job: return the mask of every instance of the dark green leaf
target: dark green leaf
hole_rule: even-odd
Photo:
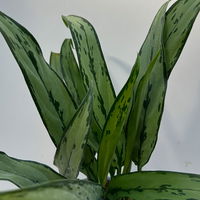
[[[164,36],[163,40],[164,40],[165,53],[166,69],[166,74],[168,78],[171,72],[179,57],[186,42],[193,25],[194,22],[199,12],[200,8],[200,0],[179,0],[168,10],[166,16],[166,20],[164,30]]]
[[[70,29],[76,49],[79,62],[80,68],[86,87],[91,87],[93,91],[94,100],[93,107],[94,112],[94,116],[101,128],[103,127],[107,116],[110,109],[113,103],[115,98],[115,94],[108,72],[106,65],[96,32],[90,23],[84,19],[80,17],[74,16],[70,16],[66,17],[62,17],[64,22]]]
[[[3,200],[101,200],[102,198],[103,192],[101,186],[91,182],[75,180],[74,181],[66,180],[59,180],[61,181],[56,181],[41,185],[20,190],[18,190],[10,192],[1,193],[0,195],[0,199]]]
[[[144,172],[132,173],[124,175],[114,177],[111,181],[108,188],[107,197],[109,200],[113,200],[120,199],[126,197],[136,200],[200,200],[200,175],[174,172],[154,171],[156,172]]]
[[[127,82],[117,97],[111,109],[103,131],[103,136],[100,145],[98,155],[98,175],[100,182],[104,185],[105,185],[107,177],[114,155],[117,145],[118,144],[122,134],[124,125],[128,117],[128,116],[131,106],[133,94],[133,87],[138,74],[138,70],[140,66],[140,65],[139,61],[137,61],[134,68],[135,68],[134,73],[131,73],[131,74]]]
[[[57,173],[47,166],[36,162],[30,161],[26,161],[13,158],[8,156],[4,153],[0,151],[0,180],[6,180],[10,181],[15,184],[21,188],[31,186],[36,184],[40,184],[45,182],[54,180],[58,179],[62,179],[65,177],[63,177]]]
[[[10,18],[1,12],[0,13],[0,31],[4,37],[12,52],[16,60],[20,67],[30,91],[33,98],[44,123],[52,139],[57,146],[63,134],[65,129],[72,117],[75,112],[75,104],[72,99],[68,91],[61,80],[51,68],[47,64],[44,59],[40,48],[36,41],[33,37],[26,29]]]
[[[86,142],[87,137],[90,127],[91,123],[92,105],[92,99],[91,92],[89,92],[79,109],[77,111],[68,128],[57,149],[55,157],[55,165],[59,168],[59,172],[67,178],[69,179],[73,179],[77,177],[79,171],[79,167],[82,160],[84,149]]]

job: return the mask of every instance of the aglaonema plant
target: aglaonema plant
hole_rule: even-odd
[[[167,10],[169,1],[162,6],[156,15],[146,38],[140,50],[128,80],[118,95],[116,97],[96,32],[90,23],[86,20],[77,16],[62,17],[65,24],[71,31],[72,39],[65,39],[59,53],[51,53],[49,64],[44,60],[40,47],[32,35],[23,27],[12,19],[1,12],[0,17],[0,30],[12,52],[23,74],[28,87],[44,124],[53,142],[57,148],[54,159],[54,163],[58,168],[59,174],[49,167],[40,163],[15,159],[2,152],[0,154],[0,179],[10,181],[18,186],[18,190],[0,193],[0,200],[41,200],[45,199],[54,200],[98,200],[102,199],[109,200],[127,199],[140,200],[195,200],[200,199],[200,175],[165,171],[142,171],[143,167],[149,160],[156,144],[158,132],[163,111],[168,79],[180,55],[200,9],[200,0],[178,0]],[[77,179],[79,172],[85,175],[87,179],[81,180]],[[137,171],[131,172],[133,163],[137,166]],[[74,48],[76,52],[74,56]]]

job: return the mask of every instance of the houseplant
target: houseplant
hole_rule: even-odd
[[[2,152],[0,154],[0,179],[11,181],[21,188],[15,191],[0,193],[0,200],[15,199],[40,199],[75,199],[105,199],[114,200],[125,198],[137,200],[176,199],[192,200],[200,198],[200,175],[162,171],[142,171],[142,167],[148,162],[155,146],[163,110],[168,78],[181,53],[200,8],[200,0],[179,0],[167,10],[169,1],[162,6],[155,17],[148,34],[139,52],[131,73],[126,83],[116,98],[112,84],[95,30],[89,22],[81,17],[73,16],[63,17],[64,22],[71,32],[72,39],[65,39],[59,53],[52,53],[49,64],[44,60],[39,46],[34,38],[26,29],[4,14],[0,12],[0,30],[20,67],[28,87],[45,126],[51,138],[57,149],[55,155],[54,164],[59,168],[59,173],[40,163],[15,159]],[[86,175],[87,180],[77,180],[79,171]],[[130,172],[133,162],[139,169],[135,172]],[[78,59],[77,63],[72,49],[75,48]]]

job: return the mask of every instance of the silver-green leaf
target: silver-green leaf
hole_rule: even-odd
[[[165,70],[163,62],[163,54],[162,39],[163,31],[165,20],[165,13],[167,8],[168,2],[166,2],[160,9],[155,17],[145,41],[141,48],[139,53],[141,62],[139,72],[134,88],[135,94],[132,107],[127,125],[127,137],[126,160],[126,164],[125,168],[127,168],[126,172],[128,172],[131,159],[131,155],[133,160],[139,169],[148,161],[151,154],[154,148],[156,142],[160,119],[160,115],[162,114],[162,109],[164,101],[163,92],[165,92],[166,84],[164,72]],[[139,87],[144,76],[150,66],[150,64],[157,54],[159,51],[160,54],[157,60],[153,69],[149,75],[145,85]],[[145,90],[146,92],[142,97],[137,95],[144,92],[140,90]],[[136,113],[140,110],[141,109],[140,113]],[[148,87],[148,90],[144,89]]]
[[[141,49],[139,54],[141,57],[141,66],[137,80],[134,88],[136,96],[134,97],[133,104],[129,119],[127,124],[128,138],[128,143],[126,152],[129,152],[125,159],[130,161],[130,156],[138,167],[139,170],[147,163],[154,149],[157,140],[157,136],[163,111],[165,96],[167,87],[167,83],[170,73],[178,59],[184,46],[193,24],[200,9],[200,0],[179,0],[166,12],[167,6],[169,1],[164,4],[158,12],[153,22],[146,39]],[[147,96],[147,98],[141,99],[139,102],[143,110],[142,115],[136,115],[138,108],[138,93],[143,89],[139,86],[145,72],[149,63],[159,50],[162,52],[151,75],[148,82],[151,86]]]
[[[55,165],[59,168],[59,172],[67,178],[69,179],[73,179],[77,177],[79,170],[80,164],[82,160],[84,149],[87,139],[88,134],[90,130],[92,111],[92,97],[91,92],[90,90],[88,94],[86,97],[70,123],[68,128],[57,149],[55,157]]]
[[[108,174],[111,164],[113,160],[115,151],[120,139],[123,132],[123,128],[126,121],[128,117],[130,112],[133,95],[133,87],[135,83],[137,77],[140,64],[139,60],[137,60],[134,69],[134,73],[131,73],[127,82],[117,97],[111,109],[103,130],[103,134],[99,149],[98,156],[98,174],[99,180],[104,186],[106,183]]]
[[[84,81],[86,87],[92,87],[94,99],[93,108],[94,112],[94,116],[101,128],[103,128],[106,118],[113,103],[115,98],[115,94],[108,71],[103,55],[97,35],[92,25],[86,20],[80,17],[76,16],[66,16],[68,17],[63,17],[63,21],[70,29],[77,53],[80,68]]]
[[[65,39],[63,43],[61,48],[60,53],[51,53],[50,61],[50,65],[64,82],[77,106],[79,106],[81,103],[86,94],[86,91],[81,72],[75,58],[73,51],[72,41],[69,39]],[[101,129],[97,123],[95,118],[93,117],[89,136],[88,143],[93,150],[98,151],[99,143],[99,139],[101,135],[102,130]]]
[[[31,161],[26,161],[13,158],[8,156],[4,153],[0,151],[0,180],[6,180],[10,181],[16,185],[21,188],[23,188],[37,184],[39,184],[50,181],[58,179],[63,179],[65,178],[47,166],[43,164]]]
[[[28,188],[20,190],[18,190],[10,192],[0,193],[0,199],[3,200],[56,200],[101,200],[103,195],[103,191],[100,185],[93,183],[85,181],[73,180],[75,181],[65,180],[58,180],[60,181],[55,181],[33,187]]]
[[[147,163],[155,146],[157,139],[157,135],[159,128],[163,110],[164,105],[164,101],[167,87],[167,81],[172,70],[179,57],[186,42],[189,34],[192,28],[194,22],[199,12],[200,8],[200,0],[179,0],[165,13],[164,27],[159,31],[163,34],[162,37],[161,44],[163,48],[163,55],[161,59],[162,64],[160,68],[164,68],[164,70],[159,73],[158,71],[153,77],[155,83],[156,84],[152,84],[152,99],[149,104],[147,112],[147,116],[143,127],[145,128],[141,136],[143,139],[141,147],[139,151],[139,160],[138,164],[140,168]],[[153,87],[155,85],[158,87]]]
[[[181,53],[189,35],[195,21],[196,17],[197,17],[200,10],[200,0],[179,0],[167,11],[166,16],[163,39],[164,43],[165,51],[166,73],[166,75],[168,78]]]
[[[148,107],[151,100],[151,98],[158,98],[153,90],[154,93],[152,93],[153,83],[155,84],[156,79],[152,80],[152,72],[154,76],[155,69],[158,65],[160,56],[161,56],[161,52],[159,51],[155,57],[153,59],[149,65],[146,72],[140,82],[137,89],[134,101],[133,111],[131,114],[131,118],[128,119],[133,121],[132,122],[132,129],[130,133],[130,129],[128,130],[127,139],[126,153],[125,157],[124,170],[126,173],[130,171],[132,156],[134,160],[134,161],[138,166],[140,171],[140,167],[144,165],[144,163],[148,160],[149,156],[150,149],[153,148],[152,143],[153,142],[154,143],[154,137],[155,132],[146,132],[150,128],[154,128],[153,124],[148,124],[148,126],[142,127],[141,127],[143,122],[144,124],[147,116],[147,119],[151,114],[152,116],[152,120],[154,120],[153,115],[152,113],[148,113]],[[156,86],[156,93],[158,93],[160,86]],[[156,100],[153,101],[156,102]]]
[[[60,53],[60,60],[61,70],[63,75],[63,79],[64,79],[67,86],[67,87],[71,93],[73,98],[78,105],[81,103],[86,94],[86,89],[84,85],[83,78],[81,74],[81,72],[79,68],[73,52],[72,49],[72,41],[69,39],[65,39],[62,45]]]
[[[57,146],[68,124],[75,112],[76,106],[63,82],[58,76],[48,65],[44,59],[40,48],[38,44],[32,35],[22,26],[9,17],[4,14],[0,11],[0,31],[5,39],[13,54],[23,74],[28,87],[37,107],[43,121],[52,139],[56,146]]]
[[[107,196],[108,200],[113,200],[120,199],[125,197],[136,200],[200,200],[200,175],[183,173],[174,172],[156,171],[149,171],[143,172],[132,173],[124,175],[114,177],[111,181],[108,188]]]
[[[69,39],[65,39],[62,45],[60,53],[51,53],[50,61],[50,65],[56,72],[60,77],[63,80],[77,105],[79,105],[83,98],[86,94],[86,92],[83,81],[82,76],[77,63],[75,57],[73,53],[72,41]],[[91,180],[97,180],[96,176],[94,172],[95,170],[96,172],[96,162],[94,156],[96,154],[94,153],[98,151],[100,138],[102,130],[101,129],[94,118],[94,114],[92,117],[91,128],[89,133],[88,136],[87,145],[88,143],[87,149],[88,150],[84,149],[84,156],[82,160],[81,167],[81,171]]]
[[[65,39],[63,43],[61,48],[60,53],[56,53],[52,52],[50,58],[50,65],[64,82],[69,91],[72,96],[73,100],[75,101],[77,105],[81,105],[80,104],[86,94],[86,91],[81,73],[74,55],[72,48],[73,48],[71,39]]]

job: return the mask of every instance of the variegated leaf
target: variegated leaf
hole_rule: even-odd
[[[121,174],[122,173],[122,169],[124,165],[125,158],[125,154],[126,142],[127,144],[126,140],[126,136],[124,128],[121,133],[120,138],[116,147],[115,154],[113,158],[112,165],[111,163],[111,168],[110,173],[111,177],[114,176],[117,172],[117,174]],[[112,173],[111,171],[112,169],[113,171]]]
[[[94,29],[90,23],[84,19],[80,17],[74,16],[66,16],[68,17],[63,17],[63,21],[70,29],[75,46],[79,62],[80,68],[86,87],[92,87],[94,99],[93,108],[94,112],[94,116],[101,128],[103,128],[106,118],[115,98],[115,94],[110,78],[100,45],[97,35]]]
[[[49,65],[50,65],[51,68],[57,73],[60,78],[64,81],[62,74],[60,68],[61,70],[60,61],[60,55],[59,53],[51,52]]]
[[[65,39],[62,45],[60,53],[51,53],[50,62],[51,66],[65,83],[74,101],[76,102],[77,106],[80,105],[81,102],[86,94],[86,88],[85,90],[83,79],[74,55],[72,49],[72,41],[69,39]],[[97,152],[99,146],[99,142],[101,135],[102,130],[101,129],[94,118],[93,116],[88,142],[88,143],[91,147],[91,148]]]
[[[170,74],[180,55],[189,35],[195,20],[200,10],[200,0],[179,0],[167,11],[166,16],[166,20],[164,30],[164,38],[163,36],[165,51],[166,73],[166,74],[168,78]]]
[[[77,177],[79,171],[79,167],[82,160],[84,149],[86,142],[89,130],[90,130],[92,111],[92,99],[91,92],[89,92],[78,110],[70,123],[68,128],[57,149],[55,157],[55,165],[59,168],[59,172],[67,178],[69,179],[73,179]]]
[[[75,46],[77,52],[77,56],[79,61],[80,70],[82,74],[86,87],[90,86],[92,87],[94,99],[93,104],[94,119],[93,120],[92,127],[93,133],[91,133],[89,139],[89,143],[92,139],[96,138],[97,145],[95,145],[98,151],[99,138],[101,138],[101,130],[104,126],[105,121],[111,107],[115,99],[115,93],[112,84],[103,55],[97,35],[92,25],[86,20],[80,17],[74,16],[69,16],[67,17],[63,17],[64,22],[70,29]],[[123,149],[124,143],[118,145],[118,149]],[[121,158],[116,157],[117,163],[120,163]]]
[[[156,171],[152,171],[150,172],[142,172],[132,173],[124,175],[114,177],[111,181],[108,188],[107,196],[108,200],[114,200],[123,198],[127,197],[128,199],[141,200],[200,200],[200,175],[174,172]]]
[[[124,172],[130,171],[131,157],[139,169],[148,161],[153,150],[155,146],[162,113],[163,111],[164,97],[166,89],[166,85],[165,70],[163,58],[163,31],[165,20],[165,13],[167,8],[168,2],[166,2],[160,9],[155,17],[148,34],[146,39],[139,53],[141,63],[138,76],[133,89],[135,95],[132,103],[132,107],[128,121],[127,126],[127,142],[125,164]],[[149,74],[148,68],[158,52],[161,52],[152,70]]]
[[[52,52],[50,58],[50,65],[56,72],[59,76],[65,83],[68,89],[77,105],[81,105],[80,104],[86,94],[86,90],[84,84],[82,76],[75,58],[72,48],[72,41],[69,39],[65,39],[63,43],[61,48],[60,53],[56,53]]]
[[[45,61],[42,54],[41,50],[38,44],[34,38],[26,29],[10,18],[1,12],[0,13],[0,31],[4,37],[14,56],[24,76],[26,82],[37,107],[43,121],[55,145],[58,145],[63,134],[65,130],[75,111],[76,106],[70,95],[68,91],[61,80],[56,74],[48,65]]]
[[[47,166],[43,164],[31,161],[26,161],[13,158],[8,156],[4,153],[0,151],[0,180],[6,180],[10,181],[18,186],[18,187],[23,188],[37,184],[39,184],[50,181],[58,179],[63,179],[65,178]]]
[[[144,68],[155,53],[156,49],[160,49],[163,53],[159,60],[160,62],[157,66],[152,75],[150,79],[151,85],[151,90],[148,97],[148,101],[144,101],[144,105],[145,115],[141,116],[141,121],[139,124],[137,132],[138,133],[137,140],[134,144],[133,151],[133,160],[140,169],[147,163],[155,146],[157,139],[157,135],[159,128],[163,110],[165,96],[168,77],[176,62],[179,57],[182,50],[198,13],[200,8],[200,0],[179,0],[166,12],[166,7],[168,2],[164,4],[156,16],[146,39],[140,51],[141,61],[141,65],[144,69],[140,71],[136,85],[136,90],[138,85],[143,74],[146,68]],[[129,120],[128,127],[128,133],[130,136],[132,131],[135,126],[132,122],[136,121],[133,119],[134,113],[134,106],[133,106]]]
[[[82,77],[74,56],[73,54],[71,40],[67,39],[63,42],[60,54],[58,53],[51,53],[50,62],[51,66],[65,83],[77,105],[79,105],[82,98],[85,93],[84,83],[83,82]],[[94,118],[95,117],[92,117],[91,128],[88,137],[87,144],[90,146],[87,146],[87,150],[84,149],[84,153],[81,165],[81,171],[91,180],[97,180],[96,173],[97,167],[95,159],[95,153],[98,151],[101,132],[102,131]]]
[[[97,162],[95,156],[98,151],[99,147],[100,139],[102,130],[100,128],[97,124],[95,119],[94,118],[93,113],[91,113],[92,115],[91,123],[90,126],[91,126],[88,134],[87,145],[86,149],[85,147],[84,149],[84,153],[83,158],[81,164],[81,172],[85,174],[88,178],[88,179],[93,181],[97,181]]]
[[[98,182],[97,171],[97,163],[96,156],[95,158],[96,153],[94,150],[93,152],[89,145],[86,145],[84,149],[83,157],[80,169],[81,172],[87,176],[88,180],[96,182]]]
[[[132,130],[132,134],[128,134],[127,137],[127,146],[125,160],[124,168],[124,172],[130,172],[131,162],[132,155],[135,160],[135,162],[138,166],[140,168],[144,164],[143,161],[147,162],[146,161],[145,152],[149,153],[149,149],[153,146],[149,146],[148,142],[153,141],[150,139],[154,138],[154,134],[153,136],[148,133],[150,135],[144,135],[146,134],[145,129],[147,129],[147,131],[149,127],[144,127],[146,128],[141,130],[141,123],[145,123],[141,120],[145,120],[146,117],[150,117],[146,115],[148,114],[149,115],[147,111],[148,105],[150,101],[150,96],[156,97],[158,97],[151,93],[151,91],[153,86],[152,83],[152,75],[155,69],[160,63],[158,59],[161,55],[159,51],[155,57],[151,62],[149,65],[147,70],[140,82],[137,89],[136,93],[136,97],[134,105],[134,112],[131,113],[132,120],[134,125]],[[156,86],[157,90],[159,89],[159,86]],[[147,150],[145,149],[143,148],[147,148]],[[146,155],[149,156],[149,154]]]
[[[62,45],[60,55],[60,61],[62,74],[66,84],[73,97],[73,98],[77,103],[79,105],[83,99],[86,94],[86,90],[84,85],[83,78],[82,76],[79,68],[72,50],[72,41],[69,39],[65,39],[65,40]]]
[[[100,185],[93,183],[85,181],[73,180],[75,181],[69,180],[60,180],[58,181],[50,182],[45,184],[20,190],[13,191],[9,192],[0,193],[0,199],[3,200],[55,200],[101,200],[103,195],[103,191]]]
[[[77,63],[74,55],[72,49],[72,41],[68,39],[66,39],[63,43],[61,48],[60,57],[61,70],[63,75],[63,80],[64,78],[67,87],[72,95],[73,98],[77,104],[77,105],[81,105],[80,104],[86,94],[86,90],[84,84],[82,75]],[[93,116],[92,118],[91,129],[89,134],[88,143],[92,148],[94,150],[97,152],[98,150],[99,143],[99,139],[101,135],[101,129]]]
[[[131,106],[133,94],[133,86],[137,77],[140,64],[138,60],[137,61],[134,68],[134,73],[131,73],[131,74],[127,82],[117,97],[111,109],[107,120],[105,126],[103,130],[103,134],[99,149],[98,156],[98,176],[100,181],[104,186],[106,183],[108,174],[114,155],[117,145],[118,144],[122,134],[124,125],[128,117],[128,116]]]

